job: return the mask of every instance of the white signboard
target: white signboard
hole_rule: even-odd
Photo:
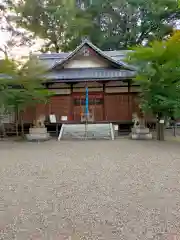
[[[68,119],[68,117],[66,116],[61,116],[61,120],[63,121],[67,121]]]
[[[56,123],[56,116],[54,115],[50,115],[49,117],[50,119],[51,124],[52,123]]]
[[[114,130],[117,131],[119,130],[119,126],[118,125],[114,125]]]

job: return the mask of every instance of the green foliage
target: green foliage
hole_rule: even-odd
[[[19,111],[23,111],[28,106],[32,106],[40,102],[46,102],[51,95],[45,88],[42,84],[44,80],[42,77],[45,70],[40,66],[33,60],[28,61],[25,65],[21,66],[16,62],[6,59],[1,61],[0,68],[0,106],[5,106],[6,109],[15,109]]]
[[[8,7],[17,14],[11,20],[16,23],[17,26],[27,30],[29,32],[33,32],[33,38],[39,38],[44,40],[44,44],[41,49],[43,52],[52,51],[59,52],[62,48],[67,46],[69,41],[77,35],[77,28],[78,32],[84,25],[89,25],[89,23],[83,19],[82,22],[79,18],[78,13],[79,9],[76,7],[75,0],[40,0],[25,0],[20,4],[13,0],[8,0]]]
[[[78,45],[82,37],[88,35],[92,42],[103,50],[116,49],[126,49],[137,44],[148,43],[156,39],[160,40],[172,33],[173,25],[174,21],[179,18],[180,9],[178,7],[177,0],[120,0],[53,0],[25,0],[18,4],[17,1],[11,0],[6,0],[10,9],[17,15],[12,18],[12,22],[15,22],[17,26],[27,30],[32,33],[34,38],[38,37],[44,40],[45,44],[41,47],[43,52],[51,51],[72,50]]]
[[[179,14],[177,10],[177,0],[153,0],[149,1],[139,0],[110,0],[92,0],[86,10],[84,16],[87,12],[91,16],[90,20],[92,23],[92,27],[89,32],[89,35],[92,41],[98,46],[103,49],[126,49],[130,46],[138,44],[147,43],[155,39],[161,39],[171,33],[173,20],[177,18]],[[85,0],[81,2],[88,2]]]
[[[135,82],[140,85],[141,91],[141,105],[142,109],[146,112],[150,112],[154,114],[158,114],[160,116],[173,116],[177,115],[180,109],[180,85],[179,81],[180,77],[180,38],[176,36],[178,35],[180,36],[177,32],[174,36],[166,41],[155,41],[148,47],[137,47],[133,49],[134,51],[130,54],[128,58],[128,62],[137,66],[137,76]]]

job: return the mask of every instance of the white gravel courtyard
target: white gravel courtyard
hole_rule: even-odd
[[[62,240],[67,239],[77,240],[81,239],[118,240],[172,239],[172,235],[180,233],[180,143],[133,141],[125,139],[114,141],[69,141],[63,142],[51,141],[42,143],[12,142],[0,142],[0,240]]]

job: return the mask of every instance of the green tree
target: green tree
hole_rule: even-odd
[[[150,0],[152,1],[137,0],[65,0],[25,0],[20,4],[13,0],[7,0],[9,6],[16,15],[11,19],[17,26],[27,30],[29,32],[33,33],[33,38],[38,37],[46,41],[42,48],[42,51],[53,51],[58,52],[61,50],[72,50],[78,45],[82,37],[88,35],[92,42],[103,50],[112,49],[126,49],[130,46],[138,44],[144,44],[156,39],[160,40],[172,33],[173,25],[174,21],[179,17],[179,12],[177,0]]]
[[[5,38],[0,47],[0,52],[2,56],[2,54],[7,58],[11,58],[12,56],[12,50],[16,47],[26,46],[29,47],[36,43],[35,42],[33,38],[32,33],[25,30],[26,29],[21,29],[15,24],[15,20],[17,17],[8,4],[8,1],[1,1],[0,6],[0,30],[2,33],[5,32],[5,37],[6,35],[7,39]]]
[[[167,117],[175,117],[180,111],[180,86],[179,82],[180,76],[180,57],[179,53],[180,49],[180,35],[177,31],[174,36],[170,38],[166,41],[155,41],[148,47],[137,47],[133,49],[134,51],[130,54],[128,58],[128,62],[137,66],[137,75],[135,81],[140,87],[141,91],[140,98],[141,96],[141,109],[146,113],[151,113],[158,118],[158,124],[161,119],[165,119]],[[160,136],[160,132],[158,130],[158,138],[160,141],[163,136]]]
[[[6,60],[1,61],[0,70],[0,107],[8,111],[10,110],[16,112],[16,131],[18,135],[18,129],[17,129],[19,122],[19,117],[21,117],[22,132],[23,134],[23,120],[22,116],[25,109],[30,106],[35,106],[36,104],[41,102],[46,103],[51,95],[49,91],[45,88],[44,83],[44,78],[42,77],[45,71],[43,67],[39,65],[37,61],[33,60],[29,60],[27,63],[22,66],[18,63],[14,61],[6,59]]]
[[[156,39],[160,40],[171,33],[173,28],[173,21],[179,17],[179,11],[177,7],[177,0],[153,0],[149,1],[139,0],[110,0],[92,0],[88,7],[87,1],[89,2],[89,0],[83,0],[80,2],[86,2],[87,9],[84,11],[84,15],[86,18],[86,11],[91,16],[91,20],[93,24],[90,32],[89,33],[90,37],[94,43],[98,46],[103,49],[126,49],[131,46],[138,44],[144,44]]]
[[[8,101],[11,96],[12,91],[11,90],[11,83],[13,84],[12,78],[14,71],[14,70],[16,67],[15,63],[13,61],[9,61],[6,57],[5,60],[0,60],[0,133],[4,135],[5,135],[4,121],[3,123],[4,118],[8,113],[12,111],[12,110],[9,104],[9,101]],[[8,76],[5,74],[8,73]]]
[[[33,38],[39,38],[45,40],[41,50],[44,52],[50,51],[59,52],[62,48],[66,48],[70,40],[76,37],[78,31],[85,25],[89,25],[89,23],[83,19],[82,22],[79,18],[78,13],[79,9],[76,7],[75,0],[53,0],[55,1],[47,0],[25,0],[20,4],[13,0],[7,0],[8,7],[12,12],[8,15],[12,15],[10,16],[11,22],[15,23],[17,28],[24,29],[33,34]]]

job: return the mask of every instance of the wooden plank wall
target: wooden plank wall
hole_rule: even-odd
[[[132,115],[134,106],[133,105],[133,98],[131,92],[130,94],[122,93],[117,93],[115,94],[105,94],[105,116],[107,121],[128,121],[132,120]]]
[[[97,105],[95,109],[96,120],[99,121],[105,120],[108,121],[132,121],[132,112],[139,112],[138,104],[136,100],[137,93],[137,89],[130,88],[132,92],[128,93],[127,83],[117,82],[118,83],[111,82],[113,83],[108,83],[105,89],[104,98],[104,102],[102,105]],[[53,96],[50,101],[47,105],[42,104],[38,104],[36,108],[28,108],[24,115],[25,122],[31,122],[40,115],[44,115],[48,116],[50,114],[55,114],[57,118],[57,122],[61,120],[61,116],[68,116],[68,119],[70,119],[70,115],[73,113],[74,120],[80,120],[80,112],[81,110],[79,106],[73,106],[73,94],[85,94],[85,83],[81,83],[79,84],[75,84],[71,95],[70,86],[64,83],[63,88],[59,89],[60,85],[56,86],[57,95]],[[102,89],[102,84],[98,83],[93,83],[89,90],[90,93],[97,94],[94,92],[98,92],[103,94]],[[122,86],[116,86],[117,84]],[[104,111],[103,109],[103,105],[104,103]]]

